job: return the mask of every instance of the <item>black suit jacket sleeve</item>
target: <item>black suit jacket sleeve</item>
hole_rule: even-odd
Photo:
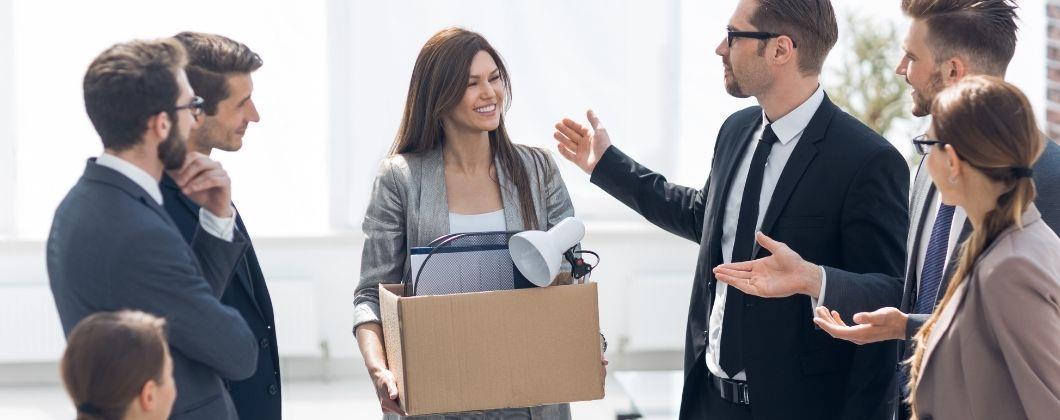
[[[204,231],[201,225],[197,225],[193,238],[190,244],[203,271],[203,276],[210,285],[214,296],[220,299],[224,293],[239,261],[245,253],[250,243],[239,229],[233,229],[233,240],[229,242],[214,236]]]
[[[905,160],[892,148],[880,148],[863,163],[853,182],[844,204],[841,236],[844,266],[850,268],[852,272],[824,266],[826,279],[825,297],[821,304],[840,313],[843,318],[849,320],[855,313],[875,310],[884,307],[896,307],[900,304],[904,281],[902,275],[906,256],[905,244],[909,226],[908,199],[909,173]]]
[[[173,350],[214,370],[223,378],[238,380],[251,376],[256,368],[258,349],[257,342],[244,319],[236,310],[221,303],[215,290],[217,285],[225,283],[227,279],[219,280],[216,276],[223,272],[230,273],[247,245],[238,235],[233,243],[218,239],[198,241],[196,253],[204,257],[201,265],[215,267],[206,270],[206,280],[195,268],[192,254],[178,235],[144,230],[130,234],[128,240],[127,257],[113,269],[112,278],[124,279],[120,286],[125,290],[121,293],[115,293],[121,306],[137,308],[153,314],[166,314],[168,342]],[[213,237],[203,232],[202,236]]]
[[[702,234],[706,195],[706,191],[682,186],[671,183],[663,176],[641,165],[612,145],[607,149],[594,169],[590,181],[644,217],[649,221],[667,231],[692,241],[699,243]]]
[[[931,314],[908,314],[906,326],[906,340],[912,340],[916,334],[927,321],[930,318]]]

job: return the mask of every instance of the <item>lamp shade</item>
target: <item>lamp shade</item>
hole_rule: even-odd
[[[542,287],[548,286],[559,273],[564,253],[582,240],[585,234],[585,226],[579,219],[568,217],[547,231],[526,231],[513,235],[509,241],[509,250],[515,266],[526,279],[537,286]]]

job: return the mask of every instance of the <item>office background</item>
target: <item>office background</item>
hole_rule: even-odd
[[[274,299],[285,383],[350,383],[350,393],[372,397],[351,329],[353,293],[360,265],[360,223],[378,163],[389,148],[399,122],[413,62],[423,42],[438,29],[455,24],[483,33],[505,58],[513,81],[512,105],[506,116],[514,140],[553,150],[552,125],[565,116],[583,120],[585,108],[592,107],[606,123],[616,144],[645,164],[684,185],[701,186],[708,172],[716,131],[727,114],[753,104],[753,99],[733,99],[723,90],[720,60],[714,52],[737,1],[668,0],[486,1],[479,0],[147,1],[0,0],[0,419],[14,413],[51,418],[44,402],[59,389],[56,364],[64,345],[44,266],[44,242],[55,206],[80,175],[86,158],[100,154],[100,143],[83,110],[81,79],[90,60],[110,44],[131,39],[169,36],[185,29],[218,33],[245,43],[261,55],[266,65],[254,74],[254,97],[263,120],[249,127],[241,152],[215,154],[232,176],[234,196],[254,240]],[[601,327],[610,339],[613,371],[678,370],[696,247],[652,227],[589,184],[587,175],[561,160],[560,166],[577,212],[589,228],[583,247],[600,252],[604,260],[593,278],[600,283]],[[1008,78],[1026,92],[1044,129],[1051,109],[1047,104],[1048,17],[1046,0],[1022,0],[1020,39]],[[881,28],[893,27],[899,41],[907,28],[897,1],[834,0],[842,35],[829,59],[822,80],[826,88],[839,79],[855,32],[850,19]],[[924,128],[924,122],[900,117],[885,135],[908,157],[908,139]],[[313,403],[343,411],[343,392]],[[901,54],[894,43],[885,73],[889,78]],[[375,414],[371,399],[355,407]],[[297,387],[286,386],[285,398],[298,397]]]

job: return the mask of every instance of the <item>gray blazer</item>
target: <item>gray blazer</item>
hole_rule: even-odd
[[[167,322],[167,337],[173,362],[177,396],[170,419],[238,419],[237,414],[221,379],[239,380],[252,376],[256,367],[257,343],[246,323],[237,311],[221,304],[220,299],[248,242],[237,230],[231,244],[199,229],[189,247],[167,213],[140,187],[127,177],[109,168],[95,164],[94,159],[89,161],[83,175],[57,208],[47,245],[47,266],[51,288],[64,331],[67,335],[80,320],[95,312],[135,309],[165,317]]]
[[[1012,227],[1001,234],[981,256],[972,271],[942,312],[927,341],[922,372],[915,395],[919,419],[1055,419],[1060,413],[1060,251],[1060,239],[1043,221],[1037,209],[1033,205],[1022,216],[1023,229]]]
[[[424,246],[439,237],[449,233],[449,214],[441,149],[418,154],[396,155],[384,159],[376,180],[362,227],[365,237],[361,265],[360,280],[355,293],[354,329],[365,322],[380,322],[378,299],[378,283],[400,283],[409,279],[409,248]],[[516,144],[516,151],[519,159],[527,169],[539,226],[544,229],[550,228],[566,218],[574,215],[573,205],[554,161],[549,153],[541,149]],[[505,418],[561,419],[570,417],[568,404],[559,404],[528,409],[502,410],[480,413],[464,413],[458,418]],[[497,174],[499,181],[507,230],[524,230],[516,187],[499,169]],[[422,418],[440,419],[453,417],[430,416]]]

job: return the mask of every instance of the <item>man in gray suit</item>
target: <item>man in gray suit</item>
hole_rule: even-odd
[[[238,419],[229,394],[224,390],[222,378],[238,380],[251,376],[256,366],[257,342],[239,312],[220,303],[220,298],[248,242],[234,227],[235,213],[230,203],[230,179],[221,166],[200,153],[187,154],[185,140],[202,110],[202,98],[195,97],[183,69],[187,61],[183,47],[173,39],[153,41],[136,41],[116,45],[103,52],[91,64],[83,81],[86,110],[105,148],[99,157],[88,161],[84,173],[56,210],[47,246],[47,263],[50,283],[65,333],[93,312],[136,309],[165,317],[178,397],[173,408],[172,419]],[[159,182],[166,169],[187,196],[202,207],[199,226],[190,247],[163,208]],[[79,407],[79,410],[105,412],[113,407]]]
[[[785,245],[763,237],[762,245],[772,251],[772,256],[747,263],[723,265],[715,269],[719,279],[754,295],[770,295],[792,290],[802,284],[820,280],[820,271],[825,272],[817,323],[832,336],[861,344],[890,340],[905,340],[899,347],[899,361],[912,355],[911,339],[927,319],[943,296],[957,263],[959,247],[972,231],[963,209],[942,204],[922,161],[914,181],[909,206],[911,226],[907,241],[907,263],[905,279],[879,274],[856,274],[807,262]],[[895,71],[912,87],[913,115],[921,117],[930,115],[932,102],[938,92],[968,75],[1004,76],[1015,49],[1017,26],[1015,21],[1017,5],[1011,0],[903,0],[902,9],[912,22],[903,44],[904,55]],[[1048,140],[1046,150],[1032,169],[1038,195],[1035,201],[1045,223],[1055,231],[1060,227],[1060,145]],[[899,379],[900,396],[907,397],[905,367],[901,365]],[[908,407],[902,402],[898,418],[908,418]],[[846,326],[844,320],[852,320],[858,325]],[[924,155],[929,148],[917,149]]]

